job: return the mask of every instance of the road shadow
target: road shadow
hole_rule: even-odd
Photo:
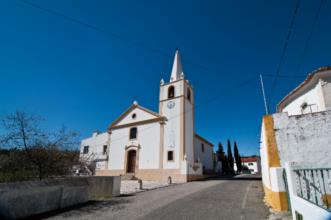
[[[98,212],[109,209],[110,208],[119,209],[123,209],[125,205],[131,202],[129,199],[124,198],[134,196],[130,194],[127,195],[122,195],[119,197],[107,200],[101,201],[91,201],[84,203],[76,205],[71,206],[66,208],[56,210],[24,218],[21,220],[39,220],[52,217],[55,216],[60,215],[64,217],[68,217],[73,215],[77,216],[82,216],[86,214],[97,212]]]
[[[205,178],[207,179],[197,180],[198,181],[202,181],[219,180],[237,181],[250,181],[255,180],[260,181],[262,180],[261,175],[253,174],[249,174],[245,175],[222,175],[213,177]]]

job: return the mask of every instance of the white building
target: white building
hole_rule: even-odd
[[[246,167],[251,174],[257,174],[261,172],[261,162],[259,157],[255,156],[253,157],[242,157],[241,159],[242,167]],[[237,171],[237,163],[235,160],[234,165],[234,171]]]
[[[291,92],[278,104],[277,109],[278,112],[286,112],[290,115],[298,115],[308,113],[319,112],[324,111],[331,110],[331,67],[322,67],[311,73],[307,78],[307,79]]]
[[[319,175],[324,172],[323,169],[331,167],[331,105],[331,67],[325,67],[317,70],[310,74],[302,84],[287,95],[278,105],[278,113],[264,116],[262,122],[260,151],[262,171],[262,178],[265,194],[265,200],[272,208],[278,211],[284,211],[291,207],[294,220],[298,218],[296,214],[304,216],[304,219],[322,219],[308,217],[306,210],[325,212],[317,206],[323,205],[323,201],[331,194],[330,189],[323,189],[324,182],[315,179]],[[298,176],[294,186],[292,185],[293,173],[299,174],[300,170],[292,171],[285,170],[288,164],[294,163],[299,165],[306,170]],[[313,198],[320,203],[315,204],[306,198],[301,199],[299,195],[289,196],[288,194],[294,195],[294,191],[297,193],[305,192],[311,200]],[[305,183],[307,188],[303,189],[301,183]],[[305,175],[310,175],[310,177],[305,177]],[[300,178],[306,178],[301,181]],[[314,174],[318,171],[318,175]],[[316,189],[315,194],[313,189]]]
[[[93,136],[82,141],[81,146],[81,157],[86,157],[96,162],[97,171],[95,175],[124,175],[129,174],[141,179],[148,180],[168,181],[171,177],[172,182],[184,182],[202,177],[203,171],[207,172],[213,170],[213,145],[203,138],[195,133],[194,128],[194,91],[188,80],[185,79],[178,49],[175,56],[169,83],[165,83],[162,78],[160,83],[159,104],[159,112],[157,113],[147,109],[139,105],[135,102],[117,119],[110,125],[107,132],[100,134],[94,133]]]

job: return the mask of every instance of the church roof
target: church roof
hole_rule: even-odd
[[[208,144],[211,146],[213,146],[213,144],[201,136],[196,133],[195,134],[194,133],[195,137]]]
[[[241,157],[241,161],[244,162],[256,162],[260,159],[257,157]]]
[[[173,64],[170,80],[170,82],[175,81],[184,77],[183,69],[181,61],[180,54],[178,49],[176,49],[176,51]]]
[[[166,117],[162,116],[161,115],[146,108],[139,105],[135,102],[129,107],[129,108],[114,121],[111,123],[108,129],[109,130],[120,127],[123,127],[125,125],[118,126],[117,125],[118,123],[128,115],[135,109],[137,108],[155,117],[153,119],[138,121],[133,123],[125,124],[126,127],[127,126],[133,126],[136,124],[144,122],[148,123],[149,122],[162,121],[166,120]]]

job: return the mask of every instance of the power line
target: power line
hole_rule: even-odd
[[[193,108],[186,110],[185,111],[171,117],[167,118],[167,121],[169,121],[181,116],[188,112],[191,112],[193,109],[196,110],[202,106],[203,105],[208,104],[212,102],[216,101],[222,97],[233,92],[239,91],[238,90],[238,88],[241,88],[253,82],[255,82],[256,78],[256,76],[253,77],[240,83],[235,86],[224,91],[217,96],[207,100],[204,102],[198,105],[195,105]],[[127,140],[128,135],[124,135],[120,137],[112,140],[111,139],[111,143],[125,139]],[[158,125],[152,125],[152,126],[142,129],[139,130],[139,133],[151,129]]]
[[[312,37],[316,27],[320,13],[324,0],[320,0],[320,3],[317,11],[314,18],[312,27],[309,34],[303,50],[301,55],[299,61],[297,68],[296,73],[299,73],[301,69],[302,64],[305,54],[312,39]]]
[[[66,20],[79,24],[90,29],[104,34],[108,36],[108,37],[115,38],[119,40],[124,41],[133,45],[140,48],[147,49],[152,52],[167,56],[168,58],[168,54],[163,51],[156,48],[153,48],[146,45],[140,42],[132,40],[121,35],[111,32],[105,30],[94,25],[75,18],[67,15],[63,13],[53,10],[25,0],[17,0],[25,4],[38,9],[42,10],[58,17],[62,17]]]
[[[44,7],[26,0],[17,0],[25,4],[40,10],[44,11],[57,17],[61,17],[64,19],[74,23],[78,24],[87,28],[94,31],[104,34],[108,37],[117,39],[130,44],[137,47],[147,50],[150,52],[158,54],[166,57],[169,58],[169,53],[159,49],[151,47],[145,44],[138,41],[132,40],[129,38],[119,34],[112,32],[110,32],[87,22],[81,20],[73,17],[52,9]],[[201,69],[205,70],[210,71],[209,69],[204,66],[199,64],[196,62],[185,59],[185,61]],[[233,76],[233,74],[229,74],[223,73],[223,75],[229,75]]]
[[[297,0],[296,3],[295,7],[290,24],[287,36],[283,47],[279,63],[276,71],[276,75],[273,81],[271,88],[270,98],[272,99],[273,98],[273,94],[277,81],[278,76],[280,72],[281,67],[286,53],[290,38],[293,31],[293,27],[294,27],[295,20],[300,4],[300,0]]]
[[[73,17],[52,9],[44,7],[26,0],[17,0],[20,2],[30,6],[31,7],[44,11],[48,13],[57,17],[60,17],[66,20],[80,25],[89,29],[106,35],[106,36],[111,38],[120,40],[129,44],[145,50],[155,54],[161,55],[167,58],[169,58],[169,53],[159,49],[151,47],[145,44],[138,41],[132,40],[129,38],[113,32],[110,32],[87,22],[81,20]],[[189,60],[185,58],[185,62],[199,68],[200,69],[204,71],[210,72],[214,72],[208,68],[203,65],[200,64],[191,60]],[[235,76],[235,74],[227,73],[222,72],[222,75],[233,76]]]
[[[280,75],[280,74],[276,76],[279,78],[289,78],[298,79],[302,79],[307,77],[307,75],[285,75],[287,74],[283,75],[285,74]],[[273,74],[262,74],[262,76],[270,77],[274,77],[277,75]]]

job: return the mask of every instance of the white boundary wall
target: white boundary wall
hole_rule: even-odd
[[[287,178],[289,195],[291,203],[292,214],[293,220],[297,220],[296,217],[296,212],[301,214],[302,215],[304,220],[330,220],[331,218],[331,213],[326,210],[315,205],[301,198],[296,195],[295,175],[293,171],[294,168],[296,168],[297,164],[293,162],[286,162],[285,167]]]

